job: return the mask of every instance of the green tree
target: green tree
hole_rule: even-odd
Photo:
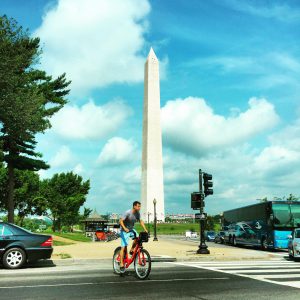
[[[262,203],[267,202],[268,202],[268,201],[267,197],[263,197],[265,198],[257,199],[257,200]]]
[[[20,226],[23,226],[24,218],[30,215],[41,215],[46,214],[47,208],[47,202],[45,198],[41,195],[40,190],[40,180],[39,176],[36,172],[25,170],[17,170],[16,173],[15,198],[15,208],[17,212],[18,219]]]
[[[89,217],[93,210],[89,208],[85,207],[84,206],[83,216],[82,214],[83,219],[87,219]]]
[[[90,186],[89,180],[83,181],[82,177],[71,172],[65,173],[55,174],[51,179],[47,179],[43,181],[42,186],[42,193],[47,200],[49,210],[51,211],[51,217],[53,221],[53,231],[57,230],[61,231],[62,226],[67,226],[71,227],[78,222],[80,218],[79,211],[81,206],[85,203],[87,194],[88,194]]]
[[[38,133],[44,133],[45,130],[51,127],[50,120],[51,116],[62,108],[66,101],[65,96],[70,92],[67,88],[70,83],[66,79],[64,74],[55,79],[48,75],[43,71],[35,68],[41,54],[39,38],[33,38],[17,24],[17,22],[4,16],[0,17],[0,140],[4,154],[4,160],[6,164],[8,172],[7,194],[6,199],[9,222],[14,222],[14,199],[15,177],[15,169],[36,171],[42,169],[46,169],[49,167],[41,158],[41,154],[35,151],[36,145],[35,135]]]
[[[299,201],[299,197],[296,196],[291,193],[291,195],[290,193],[288,197],[286,197],[286,201]]]

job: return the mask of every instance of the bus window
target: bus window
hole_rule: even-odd
[[[292,221],[292,217],[290,211],[290,206],[287,204],[273,204],[274,222],[274,226],[276,227],[280,227],[293,226]]]
[[[299,230],[295,230],[295,238],[300,238],[300,230],[298,229]]]
[[[291,204],[291,211],[294,223],[295,228],[300,226],[300,205],[295,204]]]

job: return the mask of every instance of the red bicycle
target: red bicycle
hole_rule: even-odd
[[[124,259],[124,266],[126,270],[134,261],[134,269],[137,277],[142,280],[146,279],[149,275],[151,271],[151,258],[149,252],[143,248],[143,242],[148,242],[148,232],[141,232],[138,237],[134,238],[137,242],[132,255],[130,258],[127,251],[127,247],[125,248]],[[120,270],[120,254],[121,246],[115,249],[113,257],[113,265],[114,273],[121,275],[123,274]]]

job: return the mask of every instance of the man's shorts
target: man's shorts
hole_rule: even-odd
[[[138,234],[136,230],[134,229],[131,230],[133,231],[126,232],[122,230],[121,230],[120,234],[121,240],[121,247],[123,247],[128,246],[128,245],[130,238],[133,239],[136,237],[138,237]],[[134,233],[135,231],[135,235]]]

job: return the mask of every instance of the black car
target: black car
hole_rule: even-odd
[[[51,256],[53,251],[52,244],[52,236],[49,235],[35,234],[22,228],[12,224],[0,221],[0,260],[5,268],[14,269],[21,268],[26,262],[31,261],[35,261],[41,259],[49,259]]]
[[[215,237],[215,243],[219,243],[223,244],[225,241],[225,231],[221,231],[217,233]]]

